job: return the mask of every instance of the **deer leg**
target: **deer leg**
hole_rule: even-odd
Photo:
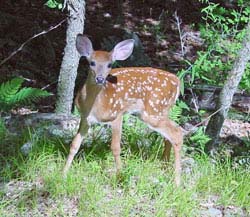
[[[164,161],[169,162],[170,160],[170,155],[172,144],[168,141],[170,140],[164,139],[164,144],[163,159]]]
[[[160,132],[165,138],[169,140],[169,141],[172,145],[174,150],[175,160],[174,166],[175,168],[175,180],[176,186],[178,186],[180,185],[181,173],[181,165],[180,156],[181,146],[183,142],[183,137],[181,128],[178,126],[172,121],[168,119],[160,123]],[[164,126],[161,125],[164,124]]]
[[[183,137],[181,128],[174,122],[168,119],[164,118],[160,119],[156,118],[153,118],[149,116],[143,116],[143,121],[144,121],[149,124],[149,126],[161,134],[165,139],[169,141],[169,143],[173,146],[175,158],[174,169],[175,167],[175,180],[176,186],[180,186],[181,168],[180,156],[181,146],[183,142]],[[170,155],[170,149],[168,144],[167,146],[167,150],[165,146],[165,148],[164,152],[166,153],[166,159],[169,153]]]
[[[88,129],[88,125],[86,119],[81,119],[80,126],[77,133],[73,139],[72,143],[71,143],[69,155],[68,155],[66,163],[64,167],[63,172],[63,173],[65,177],[72,163],[74,157],[78,151],[83,140],[83,138],[86,133]]]
[[[121,139],[122,127],[122,116],[119,116],[118,118],[114,120],[111,124],[112,130],[112,136],[111,149],[114,157],[116,168],[116,173],[119,174],[121,167],[121,161],[120,157],[121,149],[120,143]]]
[[[175,182],[178,187],[180,185],[181,173],[181,167],[180,154],[181,156],[180,150],[181,152],[182,138],[180,142],[178,138],[173,144],[174,153],[175,157]],[[181,133],[182,134],[181,130],[180,129],[180,134],[178,134],[182,137]]]

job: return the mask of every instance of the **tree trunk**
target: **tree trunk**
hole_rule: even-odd
[[[69,11],[68,25],[66,35],[66,45],[64,50],[64,54],[61,66],[59,78],[58,83],[58,87],[57,92],[58,96],[56,104],[56,114],[70,114],[72,107],[73,97],[75,82],[79,60],[80,56],[76,49],[75,44],[76,37],[78,33],[83,33],[84,26],[85,12],[85,0],[67,0],[67,7]]]
[[[212,117],[209,122],[206,129],[206,133],[209,137],[210,135],[211,140],[206,146],[205,148],[206,152],[210,152],[214,150],[216,146],[220,133],[223,124],[225,119],[227,116],[228,111],[232,102],[233,96],[237,89],[239,83],[244,73],[246,66],[247,63],[250,59],[250,23],[248,23],[246,30],[246,34],[243,41],[241,50],[240,50],[233,66],[232,70],[229,72],[228,77],[221,91],[217,105],[217,108],[219,111],[216,115],[212,116]]]

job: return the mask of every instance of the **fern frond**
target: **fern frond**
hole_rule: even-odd
[[[182,114],[182,108],[177,105],[174,105],[171,109],[169,114],[169,118],[172,120],[176,122],[179,122],[180,118]]]
[[[185,110],[189,111],[189,107],[187,105],[184,101],[179,100],[171,109],[169,114],[169,118],[178,123],[180,123],[182,118],[183,118],[183,114],[182,116],[183,110]]]
[[[23,103],[27,104],[35,101],[42,97],[45,97],[51,95],[46,91],[40,89],[34,88],[27,87],[29,88],[23,88],[18,91],[15,95],[13,95],[11,99],[12,103],[25,104]]]
[[[40,98],[43,97],[49,96],[51,94],[46,91],[35,88],[29,88],[31,87],[25,88],[21,88],[21,86],[24,80],[23,78],[15,78],[11,80],[0,85],[0,107],[1,111],[5,111],[9,110],[14,107],[18,106],[22,104],[27,104]]]
[[[0,87],[0,102],[6,103],[8,104],[11,100],[13,96],[17,93],[21,86],[24,80],[23,78],[15,78],[11,80],[1,84]]]

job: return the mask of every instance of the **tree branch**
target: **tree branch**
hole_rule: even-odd
[[[7,58],[3,59],[0,63],[0,67],[15,55],[20,51],[22,50],[25,45],[31,41],[39,36],[46,34],[51,31],[57,28],[64,23],[67,19],[66,17],[65,19],[60,22],[56,25],[51,27],[48,29],[34,35],[28,39],[23,43],[22,43],[20,47],[11,53]]]

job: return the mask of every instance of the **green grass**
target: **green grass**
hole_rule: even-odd
[[[65,180],[61,173],[65,162],[67,150],[59,139],[37,138],[33,136],[34,148],[26,158],[18,151],[1,154],[2,165],[0,175],[4,187],[0,187],[0,216],[27,216],[27,212],[34,216],[43,216],[43,212],[48,216],[75,216],[74,212],[79,216],[178,216],[200,216],[200,210],[204,209],[204,205],[213,198],[217,198],[212,201],[214,207],[229,206],[242,207],[250,216],[250,177],[249,168],[241,166],[233,168],[230,162],[211,161],[208,157],[201,155],[194,156],[195,161],[190,171],[182,174],[182,187],[177,189],[174,184],[172,161],[168,168],[163,168],[161,159],[162,145],[153,144],[152,146],[142,147],[131,144],[134,140],[128,132],[123,140],[122,160],[123,164],[122,174],[117,178],[115,174],[113,158],[108,146],[108,139],[105,143],[101,138],[95,138],[93,146],[80,150]],[[152,134],[147,138],[154,143],[163,141],[157,135]],[[13,139],[12,143],[24,142],[28,137]]]

